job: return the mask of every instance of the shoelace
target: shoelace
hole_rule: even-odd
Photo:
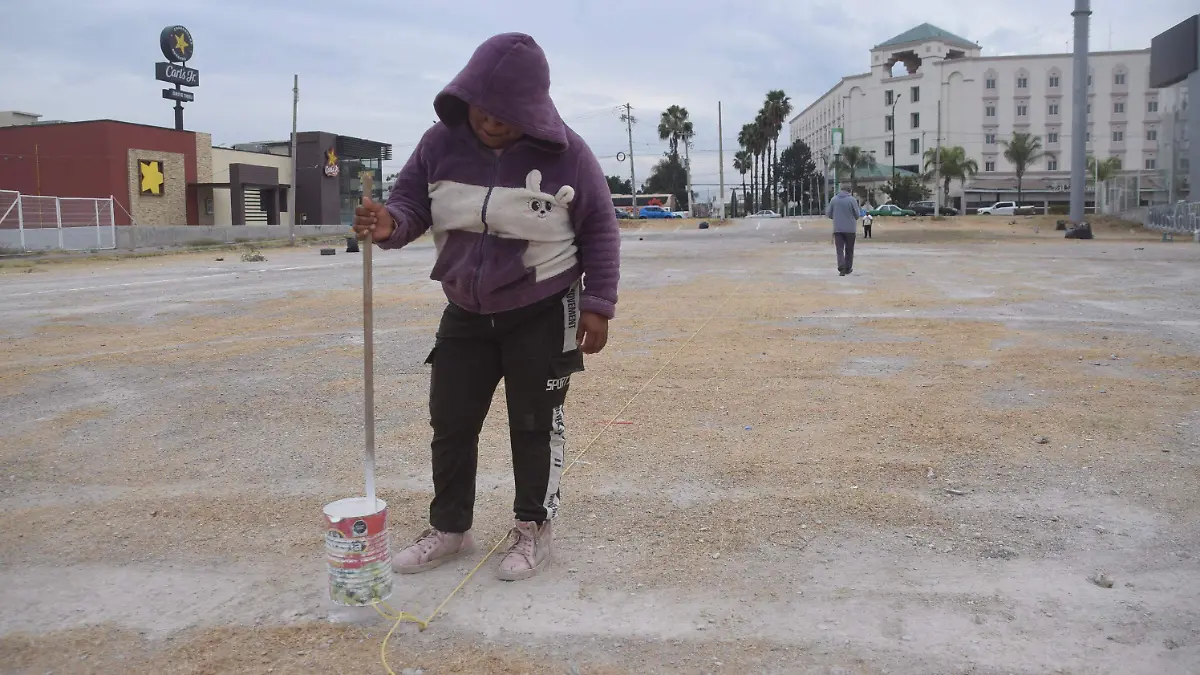
[[[435,548],[442,533],[435,529],[430,528],[413,544],[419,547],[422,557],[426,555]]]
[[[531,564],[533,563],[534,545],[534,537],[520,529],[519,527],[515,527],[511,530],[511,534],[516,537],[516,540],[509,549],[505,556],[516,553],[522,555]]]

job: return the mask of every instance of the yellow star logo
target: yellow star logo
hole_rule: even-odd
[[[185,33],[178,33],[173,35],[175,42],[175,49],[181,54],[185,53],[186,49],[190,46],[186,39]]]
[[[332,148],[326,151],[326,161],[328,165],[336,165],[338,161],[335,151]]]
[[[162,172],[161,162],[153,160],[149,161],[139,160],[141,194],[162,195],[162,188],[165,178]]]

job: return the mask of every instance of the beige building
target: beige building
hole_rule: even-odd
[[[1019,131],[1039,137],[1046,156],[1028,169],[1023,182],[1024,202],[1066,202],[1069,194],[1073,72],[1071,53],[983,57],[981,45],[928,24],[923,24],[871,48],[869,72],[847,76],[794,117],[789,123],[789,139],[806,141],[819,165],[832,160],[835,130],[842,130],[843,143],[870,151],[886,178],[892,165],[921,173],[925,152],[936,145],[940,133],[942,146],[961,146],[980,168],[975,180],[952,184],[950,195],[972,205],[1015,197],[1016,180],[1012,165],[1004,158],[1004,143]],[[1119,159],[1124,174],[1141,175],[1141,202],[1166,201],[1166,173],[1177,156],[1172,121],[1188,105],[1186,83],[1162,90],[1149,88],[1150,49],[1130,51],[1093,52],[1089,57],[1087,149],[1090,156]]]

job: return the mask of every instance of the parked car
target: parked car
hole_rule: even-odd
[[[615,212],[616,218],[621,219],[633,219],[632,214],[627,210],[619,208],[614,208]]]
[[[640,208],[638,219],[665,219],[680,218],[680,216],[676,215],[663,207],[659,206],[645,206]]]
[[[888,216],[915,216],[916,212],[912,210],[903,209],[894,204],[885,204],[866,212],[873,217]]]
[[[980,215],[1003,215],[1008,216],[1015,215],[1017,208],[1017,204],[1012,201],[1002,201],[994,203],[991,207],[981,207],[976,211]]]
[[[935,203],[932,201],[919,201],[910,205],[910,209],[918,215],[933,215],[935,210]],[[940,215],[958,215],[958,210],[951,206],[941,205],[938,211]]]
[[[782,216],[772,210],[761,210],[753,214],[748,218],[757,218],[761,219],[766,218],[779,218]]]

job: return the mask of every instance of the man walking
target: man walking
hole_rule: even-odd
[[[862,210],[861,215],[864,233],[864,238],[872,238],[872,231],[873,217],[867,211]]]
[[[841,191],[829,202],[825,215],[833,220],[834,241],[837,255],[838,271],[842,277],[852,272],[854,247],[857,229],[857,224],[860,208],[856,198],[851,195],[848,188],[843,187]]]

